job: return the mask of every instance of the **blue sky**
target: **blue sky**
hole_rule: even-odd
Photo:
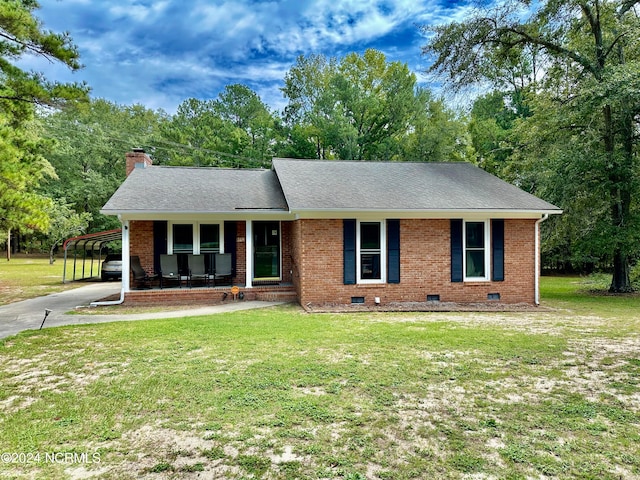
[[[23,61],[22,67],[43,72],[49,80],[87,82],[92,89],[92,96],[127,105],[138,103],[152,109],[162,108],[171,114],[184,99],[191,98],[214,99],[227,84],[240,83],[250,86],[274,110],[283,109],[285,102],[280,91],[286,73],[299,55],[319,54],[341,57],[350,52],[362,53],[366,48],[375,48],[384,52],[388,60],[405,62],[424,81],[420,75],[428,65],[419,48],[426,42],[418,26],[441,23],[462,17],[469,9],[468,4],[434,0],[280,0],[41,0],[41,7],[35,13],[46,29],[58,32],[69,32],[80,52],[84,69],[72,74],[66,68],[34,58]]]

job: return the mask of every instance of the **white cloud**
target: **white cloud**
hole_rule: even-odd
[[[390,61],[398,60],[409,63],[411,68],[421,68],[419,25],[443,21],[466,14],[469,6],[447,7],[434,0],[293,0],[269,1],[229,0],[167,0],[148,2],[137,0],[67,0],[63,1],[43,0],[41,10],[36,12],[44,19],[46,28],[61,32],[68,31],[81,52],[81,61],[87,67],[73,76],[61,66],[39,63],[33,58],[22,63],[45,73],[50,80],[69,81],[85,80],[93,87],[94,95],[122,103],[142,103],[152,108],[162,107],[171,113],[182,100],[192,96],[201,98],[214,97],[229,83],[244,83],[255,89],[266,103],[278,108],[282,100],[278,86],[299,54],[322,53],[329,56],[350,51],[361,51],[371,45],[382,50]],[[417,33],[392,36],[399,31],[406,32],[414,28]],[[400,43],[389,43],[387,37]]]

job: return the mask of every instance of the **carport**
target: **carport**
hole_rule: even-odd
[[[122,233],[121,228],[117,229],[83,235],[67,239],[63,244],[64,252],[63,282],[89,279],[100,275],[100,270],[102,262],[102,256],[105,245],[111,242],[122,240]],[[71,279],[67,281],[67,261],[69,257],[71,251],[73,258],[73,274]],[[90,254],[90,265],[87,270],[87,258],[89,252]],[[97,263],[94,276],[94,261],[97,255]],[[81,261],[82,266],[80,274],[78,267],[78,261]]]

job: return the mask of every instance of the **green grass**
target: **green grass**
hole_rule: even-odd
[[[581,478],[615,479],[640,477],[639,441],[640,345],[636,315],[640,299],[588,295],[579,279],[542,279],[546,310],[517,313],[431,313],[307,314],[292,306],[206,317],[69,327],[26,332],[0,343],[0,452],[70,452],[98,454],[99,463],[0,463],[0,477],[58,479],[91,473],[97,478],[270,478],[410,479],[415,478]]]
[[[82,283],[62,283],[64,259],[59,258],[50,266],[48,257],[32,255],[16,255],[9,261],[4,258],[0,259],[0,306],[13,302],[37,297],[76,288]],[[67,276],[72,277],[73,261],[68,266]],[[78,261],[77,266],[78,276],[82,266],[82,262]],[[90,261],[86,261],[86,271],[90,272]],[[99,265],[94,260],[94,273]]]
[[[604,318],[633,320],[637,317],[633,313],[640,303],[640,297],[639,293],[629,294],[609,294],[607,290],[611,279],[609,275],[600,274],[583,277],[563,277],[545,276],[541,277],[541,297],[543,305],[550,305],[556,308],[569,310],[571,314],[584,315],[591,315]]]

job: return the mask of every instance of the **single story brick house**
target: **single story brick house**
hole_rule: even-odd
[[[159,255],[172,254],[184,259],[187,254],[232,253],[233,283],[245,298],[290,298],[304,306],[358,304],[367,305],[432,301],[468,303],[489,302],[538,304],[539,298],[539,224],[550,214],[559,214],[562,210],[468,163],[367,162],[289,159],[273,158],[272,169],[229,169],[153,166],[150,157],[140,150],[127,153],[127,178],[102,209],[103,214],[118,216],[122,224],[123,250],[123,300],[155,302],[180,299],[195,302],[219,300],[229,287],[136,290],[131,286],[129,255],[137,255],[147,272],[159,271]]]

